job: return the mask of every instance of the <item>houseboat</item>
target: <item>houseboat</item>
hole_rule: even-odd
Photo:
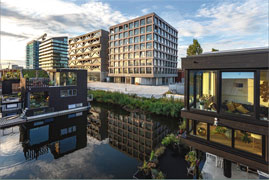
[[[252,49],[224,52],[217,52],[204,54],[182,58],[182,64],[185,74],[185,100],[184,98],[185,107],[181,112],[181,117],[187,120],[187,131],[185,136],[182,141],[195,149],[223,159],[223,168],[224,176],[231,177],[232,173],[232,162],[242,167],[256,171],[263,172],[264,174],[269,173],[269,127],[268,129],[269,118],[268,114],[269,110],[269,72],[268,68],[269,48],[260,48],[258,49]]]

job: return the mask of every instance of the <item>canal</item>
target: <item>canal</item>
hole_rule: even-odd
[[[11,178],[47,178],[45,179],[56,178],[66,179],[73,178],[99,178],[104,179],[119,178],[127,178],[131,179],[133,175],[137,170],[137,166],[146,159],[148,159],[151,152],[161,141],[168,133],[178,130],[179,120],[171,118],[158,116],[148,115],[141,113],[129,112],[117,107],[101,104],[92,104],[91,113],[86,112],[67,115],[60,117],[47,119],[33,123],[29,123],[0,131],[0,179]]]

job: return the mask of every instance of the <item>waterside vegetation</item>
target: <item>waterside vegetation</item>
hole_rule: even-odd
[[[136,95],[129,95],[117,92],[113,92],[98,90],[89,90],[87,95],[92,94],[94,98],[93,97],[94,101],[105,103],[116,104],[121,106],[126,109],[131,110],[139,110],[144,112],[173,117],[180,117],[180,112],[181,110],[184,106],[184,102],[183,102],[179,100],[163,98],[157,99],[153,97],[151,98],[147,98],[139,97]]]

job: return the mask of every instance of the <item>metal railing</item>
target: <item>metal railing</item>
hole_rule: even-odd
[[[48,87],[50,82],[50,79],[48,78],[27,78],[26,81],[26,88],[31,88]]]

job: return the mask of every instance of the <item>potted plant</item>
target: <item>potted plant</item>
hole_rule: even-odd
[[[251,139],[249,138],[249,134],[245,132],[241,132],[243,133],[243,137],[242,135],[241,140],[245,143],[249,143],[247,144],[251,143]]]

